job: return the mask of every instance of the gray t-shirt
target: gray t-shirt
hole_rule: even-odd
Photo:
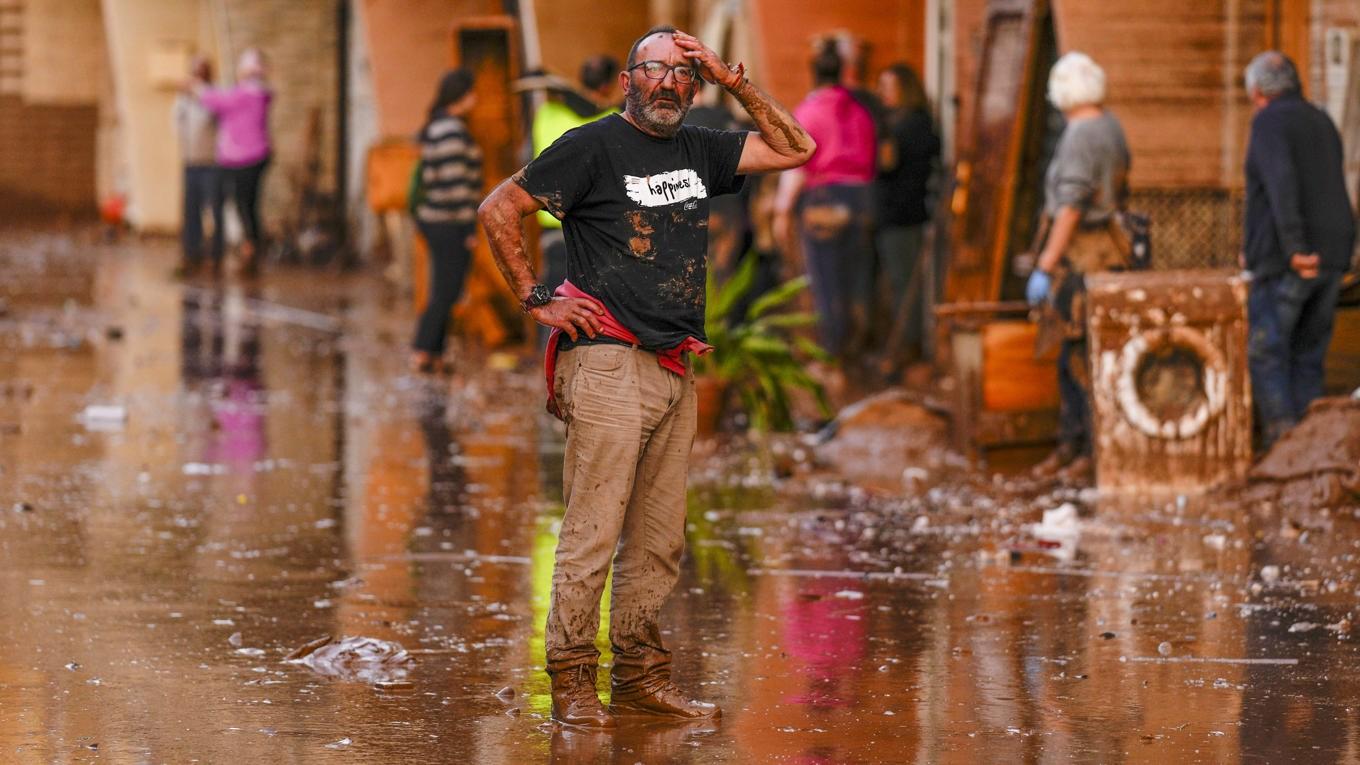
[[[1083,225],[1103,224],[1123,205],[1127,191],[1127,177],[1131,160],[1123,130],[1118,120],[1107,109],[1100,116],[1070,122],[1062,133],[1045,177],[1045,212],[1052,217],[1065,205],[1083,211]]]
[[[186,94],[182,94],[177,97],[174,107],[174,121],[180,149],[182,164],[189,166],[211,166],[215,164],[216,123],[214,115],[193,96]]]

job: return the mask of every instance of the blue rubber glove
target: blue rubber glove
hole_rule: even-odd
[[[1051,278],[1049,274],[1036,267],[1030,274],[1025,290],[1028,303],[1032,306],[1036,306],[1044,302],[1048,297],[1051,287]]]

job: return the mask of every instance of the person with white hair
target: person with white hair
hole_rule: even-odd
[[[1059,476],[1074,482],[1088,479],[1092,470],[1090,384],[1084,321],[1084,274],[1127,267],[1130,259],[1130,243],[1116,217],[1125,205],[1130,156],[1122,127],[1116,117],[1104,107],[1106,80],[1104,71],[1086,54],[1071,51],[1059,59],[1050,72],[1047,99],[1065,115],[1066,123],[1045,176],[1045,206],[1038,239],[1042,244],[1033,270],[1025,292],[1030,304],[1048,306],[1040,315],[1054,317],[1061,337],[1058,364],[1060,399],[1059,444],[1054,453],[1035,468],[1036,476]]]
[[[198,87],[195,91],[202,104],[216,115],[218,123],[217,146],[217,163],[221,171],[223,194],[230,194],[245,235],[242,253],[243,273],[249,275],[255,272],[263,243],[259,214],[260,190],[264,173],[271,159],[272,152],[268,123],[268,114],[273,95],[265,80],[265,67],[263,55],[257,48],[248,48],[238,58],[236,86],[228,88]]]
[[[1328,114],[1302,98],[1298,74],[1289,58],[1274,50],[1255,56],[1245,70],[1245,83],[1255,111],[1247,149],[1243,264],[1252,274],[1248,299],[1248,360],[1254,400],[1261,419],[1262,445],[1267,448],[1303,416],[1310,402],[1323,392],[1324,360],[1332,335],[1334,316],[1343,274],[1351,262],[1356,226],[1344,180],[1342,140]]]

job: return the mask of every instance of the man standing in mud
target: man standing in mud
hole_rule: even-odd
[[[687,470],[696,424],[694,383],[687,352],[705,353],[704,311],[709,198],[739,190],[744,175],[793,168],[807,162],[816,145],[791,114],[746,80],[743,66],[729,66],[698,39],[668,26],[654,28],[634,43],[621,76],[626,111],[570,131],[486,199],[478,212],[500,269],[527,313],[553,331],[546,358],[550,407],[567,425],[564,477],[565,512],[557,548],[546,636],[546,668],[552,680],[552,714],[560,723],[613,728],[613,714],[648,714],[687,718],[718,716],[717,706],[692,700],[670,681],[670,655],[662,644],[657,614],[675,584],[684,544]],[[525,251],[521,220],[542,208],[562,220],[567,244],[567,280],[553,291],[536,280]],[[726,88],[749,114],[759,132],[718,131],[681,124],[704,81]],[[609,635],[613,650],[610,710],[606,711],[596,693],[598,608],[612,560],[613,570]]]
[[[1248,295],[1248,359],[1253,395],[1261,420],[1263,446],[1268,447],[1302,418],[1312,400],[1322,395],[1324,366],[1343,274],[1349,266],[1354,247],[1355,225],[1344,178],[1342,140],[1329,115],[1303,99],[1297,71],[1291,60],[1275,50],[1255,56],[1245,70],[1245,81],[1254,109],[1246,161],[1246,199],[1243,265],[1253,273]]]

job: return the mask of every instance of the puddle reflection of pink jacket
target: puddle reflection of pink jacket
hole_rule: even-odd
[[[636,347],[640,346],[640,340],[634,333],[617,320],[607,308],[595,298],[576,287],[569,281],[564,281],[553,293],[559,297],[587,299],[597,303],[603,312],[599,319],[601,326],[601,335]],[[658,364],[676,375],[682,376],[686,373],[684,355],[689,351],[701,356],[714,348],[691,335],[674,348],[655,352]],[[544,362],[547,392],[547,410],[556,417],[562,418],[557,406],[555,394],[555,372],[559,339],[563,332],[560,328],[553,328],[549,335]]]

